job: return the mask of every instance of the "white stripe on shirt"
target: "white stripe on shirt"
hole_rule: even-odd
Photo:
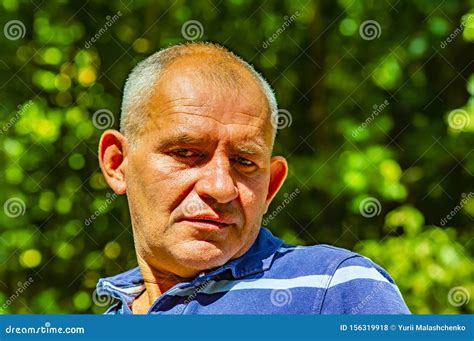
[[[374,268],[368,268],[360,266],[349,266],[337,270],[333,276],[327,275],[311,275],[285,279],[272,279],[266,278],[246,280],[231,280],[211,281],[206,285],[201,285],[202,287],[199,291],[194,288],[188,288],[184,290],[178,290],[172,294],[179,296],[188,296],[194,292],[199,293],[212,294],[222,292],[253,289],[282,290],[301,287],[320,288],[329,288],[358,279],[379,281],[384,282],[394,287],[391,283]]]

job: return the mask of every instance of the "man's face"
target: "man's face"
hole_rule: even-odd
[[[269,184],[271,176],[271,160],[272,128],[270,123],[267,100],[254,78],[240,67],[235,67],[236,86],[224,85],[194,70],[197,64],[204,62],[193,58],[183,58],[171,65],[160,79],[146,107],[149,118],[135,146],[128,148],[124,171],[127,193],[132,219],[136,249],[139,257],[156,270],[170,272],[182,277],[194,276],[201,271],[219,266],[245,253],[257,237],[262,217],[269,205]]]

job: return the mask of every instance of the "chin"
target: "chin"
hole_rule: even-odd
[[[228,245],[224,246],[219,244],[207,241],[198,241],[196,240],[182,245],[179,251],[180,256],[176,257],[187,267],[200,271],[201,271],[218,267],[226,263],[232,256],[228,249]]]

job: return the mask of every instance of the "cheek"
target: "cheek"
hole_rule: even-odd
[[[250,183],[240,184],[239,188],[240,198],[247,222],[251,222],[255,219],[260,219],[263,214],[265,207],[265,201],[267,194],[268,187],[264,178],[257,181],[253,181]]]
[[[190,169],[182,165],[178,165],[167,157],[157,157],[153,160],[149,171],[154,177],[147,183],[148,187],[147,191],[154,197],[161,202],[155,204],[160,206],[163,212],[169,215],[173,213],[193,188],[199,170],[195,169]]]
[[[141,158],[130,163],[129,172],[127,179],[127,194],[134,202],[139,210],[144,212],[146,208],[152,209],[149,212],[162,213],[168,211],[179,196],[182,188],[186,186],[182,172],[169,165],[166,160],[152,154],[147,157]]]

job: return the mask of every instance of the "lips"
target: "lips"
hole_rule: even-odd
[[[223,227],[230,225],[222,222],[212,220],[202,219],[187,218],[182,220],[182,221],[186,221],[198,223],[212,224],[217,225]]]
[[[201,215],[183,217],[177,221],[181,222],[182,221],[191,223],[194,225],[199,226],[205,228],[222,228],[230,225],[234,223],[232,219],[220,216],[216,214],[199,214]]]

